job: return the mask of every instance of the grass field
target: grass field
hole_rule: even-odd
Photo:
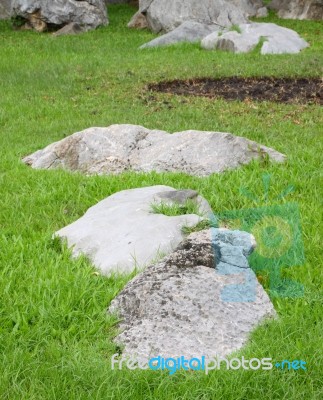
[[[0,399],[9,399],[276,399],[323,399],[322,244],[322,159],[323,149],[322,108],[316,105],[288,105],[271,103],[233,102],[147,93],[145,85],[165,79],[232,76],[276,76],[319,77],[323,75],[323,22],[277,20],[274,16],[266,19],[297,30],[312,46],[298,55],[261,56],[256,52],[244,55],[202,51],[198,45],[187,44],[161,49],[138,51],[137,47],[155,36],[151,32],[127,30],[126,24],[135,10],[127,6],[113,6],[110,11],[110,26],[79,36],[55,38],[48,34],[12,31],[9,22],[0,22],[0,205]],[[95,274],[93,268],[85,259],[71,260],[68,250],[52,239],[53,232],[82,216],[88,208],[117,190],[161,184],[198,190],[211,204],[215,213],[276,203],[275,198],[291,183],[296,189],[280,202],[295,202],[299,205],[306,261],[283,271],[284,276],[305,285],[304,296],[298,299],[276,298],[271,294],[279,317],[256,330],[241,354],[247,357],[272,357],[275,361],[301,359],[307,362],[307,371],[219,371],[208,374],[179,372],[170,377],[167,372],[111,370],[109,357],[117,351],[112,341],[116,320],[105,313],[109,303],[130,277],[103,277]],[[20,161],[22,157],[77,131],[93,126],[107,126],[116,123],[129,123],[173,132],[188,129],[230,132],[259,142],[288,155],[286,164],[253,163],[238,170],[201,179],[179,174],[125,174],[114,177],[89,177],[62,171],[38,171],[30,169]],[[272,174],[269,199],[266,204],[261,180],[264,174]],[[240,187],[246,187],[261,199],[258,204],[240,193]]]

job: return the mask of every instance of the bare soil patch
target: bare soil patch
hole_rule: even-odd
[[[282,103],[313,104],[323,105],[323,79],[317,78],[280,78],[268,77],[254,78],[229,77],[220,79],[206,78],[200,78],[185,80],[180,80],[166,81],[155,84],[148,85],[149,90],[180,95],[186,95],[199,96],[211,98],[222,98],[226,100],[253,101],[270,101]]]

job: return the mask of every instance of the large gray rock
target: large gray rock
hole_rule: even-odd
[[[253,50],[261,40],[264,40],[261,49],[261,54],[294,54],[309,46],[310,45],[293,30],[270,23],[252,23],[239,25],[239,31],[227,31],[223,33],[216,32],[209,35],[204,38],[201,43],[203,48],[209,50],[218,49],[225,50],[237,53],[244,53]]]
[[[282,18],[297,19],[306,19],[323,20],[323,0],[274,0],[270,3],[270,7],[278,11],[278,15]]]
[[[218,25],[207,25],[192,21],[186,21],[172,31],[160,36],[145,44],[140,47],[142,49],[152,47],[157,47],[162,46],[169,45],[182,42],[189,42],[193,43],[199,41],[213,32],[220,29]]]
[[[13,13],[18,16],[25,18],[31,27],[39,31],[45,31],[50,24],[51,29],[54,25],[61,29],[65,25],[72,23],[76,23],[82,27],[84,31],[89,30],[108,23],[106,5],[104,0],[86,0],[82,1],[74,0],[54,0],[50,1],[44,0],[13,0],[12,3],[13,9]]]
[[[86,255],[102,273],[107,274],[114,272],[123,272],[130,273],[136,268],[140,270],[155,259],[171,252],[185,238],[181,228],[185,226],[192,227],[211,213],[210,205],[196,192],[191,190],[179,191],[167,186],[155,186],[143,188],[121,191],[107,198],[89,209],[83,217],[66,227],[58,231],[56,235],[67,240],[68,246],[73,249],[73,256]],[[175,216],[169,216],[154,213],[152,205],[163,204],[185,206],[186,200],[195,203],[199,214],[191,214]]]
[[[274,150],[247,139],[227,133],[196,131],[192,130],[170,134],[164,131],[146,129],[142,126],[130,125],[112,125],[107,128],[91,128],[74,134],[58,142],[52,144],[23,159],[25,163],[37,169],[49,169],[62,168],[89,174],[116,174],[131,170],[138,172],[183,172],[191,175],[202,176],[207,176],[213,173],[219,173],[229,169],[234,169],[255,159],[261,159],[266,153],[272,161],[283,162],[286,156]]]
[[[0,19],[8,19],[11,17],[12,13],[12,0],[0,0]]]
[[[147,19],[149,27],[155,32],[168,32],[173,30],[186,21],[195,21],[204,24],[217,24],[223,27],[228,27],[234,24],[247,23],[247,16],[256,15],[259,8],[263,7],[263,2],[260,0],[172,0],[139,0],[139,11],[145,15]]]
[[[133,358],[143,362],[155,357],[174,358],[183,356],[187,358],[206,356],[208,360],[216,355],[224,357],[239,349],[247,342],[250,332],[266,318],[275,316],[273,305],[262,287],[258,282],[254,273],[249,267],[246,256],[251,253],[255,245],[253,237],[245,232],[212,229],[191,234],[174,252],[159,263],[149,267],[130,282],[126,286],[112,302],[109,311],[118,315],[121,320],[119,335],[114,340],[123,347],[123,356]]]

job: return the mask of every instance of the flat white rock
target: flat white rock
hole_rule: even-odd
[[[122,191],[114,194],[89,209],[79,220],[56,232],[57,236],[67,239],[68,246],[73,249],[73,256],[86,255],[102,273],[107,274],[113,272],[130,273],[136,268],[140,270],[157,258],[169,254],[185,237],[182,231],[183,226],[193,227],[202,219],[203,215],[208,216],[211,210],[206,200],[199,196],[197,192],[190,190],[179,191],[167,186],[154,186]],[[196,202],[200,215],[195,214],[175,216],[169,216],[153,213],[151,204],[170,203],[184,204],[187,199]]]

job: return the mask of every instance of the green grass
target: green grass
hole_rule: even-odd
[[[175,78],[237,76],[322,76],[323,56],[323,31],[321,22],[277,20],[272,14],[268,20],[297,30],[312,46],[298,55],[260,56],[257,52],[241,55],[203,51],[196,45],[185,44],[162,49],[138,51],[137,47],[156,36],[146,31],[127,30],[126,25],[134,10],[126,6],[110,7],[110,26],[79,36],[55,38],[47,34],[12,31],[8,22],[0,22],[0,182],[1,194],[0,227],[0,399],[206,399],[322,399],[322,391],[322,226],[322,108],[314,105],[288,105],[271,103],[233,102],[147,93],[145,86],[151,82]],[[130,277],[100,277],[85,259],[71,260],[69,251],[51,239],[55,231],[80,217],[90,206],[120,190],[156,184],[169,185],[177,188],[198,190],[211,204],[215,213],[276,203],[275,198],[292,183],[296,190],[278,203],[291,201],[299,203],[306,258],[304,263],[285,270],[285,276],[306,286],[304,297],[297,299],[272,298],[280,319],[265,324],[254,332],[247,347],[240,353],[247,357],[271,357],[275,360],[300,359],[307,361],[308,371],[219,371],[206,376],[201,373],[178,373],[170,377],[165,372],[111,371],[109,358],[117,351],[111,339],[116,331],[116,320],[105,313],[109,303]],[[172,132],[190,129],[231,132],[262,143],[288,155],[286,164],[253,163],[240,169],[206,178],[189,177],[183,174],[127,174],[111,177],[89,177],[62,171],[38,171],[30,169],[20,161],[21,157],[75,132],[93,126],[107,126],[116,123],[129,123]],[[272,180],[268,200],[263,194],[262,175],[270,173]],[[258,203],[240,193],[240,187],[247,187],[260,199]]]
[[[234,31],[238,33],[242,33],[241,28],[240,29],[239,25],[232,25],[232,28],[231,26],[230,31]]]
[[[187,226],[183,226],[182,231],[185,234],[183,235],[188,235],[192,233],[211,228],[219,228],[219,225],[216,220],[214,221],[209,218],[205,218],[196,225],[192,227]]]
[[[163,201],[158,203],[152,203],[151,206],[151,212],[155,213],[156,214],[162,214],[168,216],[177,216],[191,214],[195,214],[200,215],[199,208],[198,204],[192,200],[188,199],[185,203],[186,204],[179,204],[175,203],[171,204]]]

